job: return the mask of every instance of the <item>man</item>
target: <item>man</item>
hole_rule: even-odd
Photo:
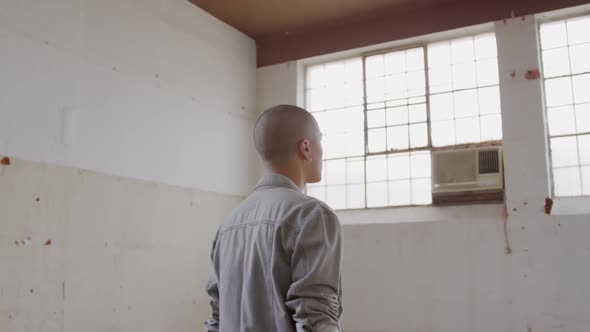
[[[240,331],[279,332],[298,331],[337,332],[342,311],[341,296],[342,231],[338,218],[326,204],[302,193],[306,183],[315,183],[321,180],[322,157],[321,134],[318,124],[310,113],[298,107],[286,105],[280,105],[267,110],[257,121],[254,132],[255,145],[265,164],[266,173],[258,183],[255,189],[239,207],[229,215],[216,234],[211,254],[213,273],[206,286],[207,291],[211,298],[211,317],[205,324],[207,331],[236,332]]]

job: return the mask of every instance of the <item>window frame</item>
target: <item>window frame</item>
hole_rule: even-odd
[[[579,74],[571,74],[571,61],[569,48],[570,48],[569,40],[567,32],[567,20],[585,16],[590,16],[590,9],[580,11],[573,8],[568,8],[562,11],[545,13],[537,15],[536,30],[537,28],[537,43],[538,57],[541,70],[541,81],[542,97],[544,118],[545,142],[547,149],[547,162],[550,184],[550,191],[551,197],[557,200],[571,201],[572,200],[590,200],[590,194],[583,194],[583,188],[580,188],[582,192],[580,195],[570,196],[558,196],[555,192],[555,180],[553,162],[553,153],[551,147],[551,139],[556,138],[575,137],[578,143],[578,136],[586,135],[590,135],[590,132],[558,135],[551,136],[549,128],[549,108],[547,104],[546,81],[561,78],[570,78],[583,75],[589,75],[590,71]],[[555,76],[546,78],[544,73],[545,63],[543,55],[543,48],[541,34],[541,26],[545,24],[555,23],[563,20],[566,25],[566,38],[568,38],[565,46],[568,50],[568,55],[570,74]],[[582,181],[581,165],[577,165],[580,181]],[[572,95],[572,105],[574,108],[574,120],[575,118],[575,101]],[[576,147],[579,159],[580,150]]]
[[[361,56],[363,66],[363,103],[365,142],[365,155],[370,157],[375,156],[386,155],[398,153],[408,153],[420,151],[432,151],[431,127],[430,104],[430,96],[428,65],[428,44],[431,42],[423,42],[383,50],[366,53]],[[367,81],[366,72],[366,58],[377,55],[383,55],[394,52],[400,52],[418,48],[422,48],[423,52],[423,56],[425,85],[425,92],[426,118],[428,141],[426,146],[415,148],[410,147],[407,149],[391,151],[392,150],[387,150],[379,152],[369,152],[368,131],[369,131],[368,122],[368,109],[366,81]],[[409,97],[405,99],[412,99]],[[411,104],[405,104],[408,106]]]
[[[301,60],[302,67],[303,105],[307,105],[307,83],[307,75],[309,67],[357,58],[362,61],[363,106],[364,130],[364,155],[332,158],[321,160],[325,167],[325,161],[336,160],[362,159],[364,163],[363,169],[364,173],[364,207],[356,208],[342,208],[337,211],[349,211],[360,210],[435,206],[432,202],[428,204],[388,205],[376,207],[369,207],[367,191],[367,157],[384,156],[407,153],[409,155],[416,152],[431,152],[453,149],[494,146],[502,146],[503,138],[499,140],[492,140],[475,143],[463,143],[433,147],[432,140],[430,93],[430,79],[428,63],[428,45],[439,42],[450,41],[457,39],[473,37],[479,35],[491,33],[495,35],[495,30],[493,24],[484,24],[476,26],[463,28],[455,30],[416,37],[409,40],[395,41],[396,46],[380,46],[376,48],[372,46],[351,52],[346,52],[341,56],[330,55]],[[371,56],[409,50],[422,47],[424,64],[425,90],[426,118],[428,141],[427,146],[415,148],[410,147],[404,150],[369,152],[368,132],[369,132],[367,117],[368,112],[366,74],[366,59]],[[498,86],[500,86],[500,81],[497,84],[466,89],[453,89],[448,92],[451,92]],[[363,50],[368,48],[375,48],[368,51]],[[329,185],[325,184],[326,193]],[[328,172],[324,168],[323,173]],[[325,112],[330,110],[321,110]],[[473,205],[469,203],[464,205]],[[477,204],[481,202],[473,202]]]

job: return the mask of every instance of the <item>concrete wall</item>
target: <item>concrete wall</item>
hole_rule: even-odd
[[[207,317],[209,299],[203,290],[208,276],[211,240],[218,224],[229,210],[238,204],[242,197],[225,195],[103,174],[72,168],[12,159],[11,164],[0,171],[0,227],[0,332],[41,331],[45,332],[166,331],[198,331]]]
[[[516,332],[567,331],[585,332],[590,330],[590,245],[590,215],[587,200],[581,198],[564,202],[556,200],[551,216],[544,213],[545,197],[551,197],[542,91],[542,81],[525,79],[526,71],[540,68],[537,41],[537,22],[534,16],[495,22],[494,27],[497,36],[504,137],[503,143],[506,181],[506,205],[486,205],[359,210],[338,212],[345,229],[344,287],[344,330],[351,332],[425,331],[482,332],[512,331]],[[269,89],[263,99],[284,98],[297,101],[297,90],[285,91],[284,86],[292,86],[296,80],[292,62],[259,69],[259,86],[278,86],[276,90]],[[318,59],[308,59],[302,63],[314,62]],[[356,51],[343,53],[348,57]],[[453,32],[442,35],[446,39]],[[333,59],[340,55],[323,57]],[[358,55],[366,50],[356,50]]]
[[[184,0],[0,0],[0,157],[10,156],[13,164],[0,167],[0,332],[43,331],[198,331],[209,312],[203,286],[209,270],[209,251],[214,231],[228,211],[252,188],[257,172],[251,139],[256,95],[256,51],[254,41]]]
[[[345,309],[343,320],[345,331],[369,332],[386,331],[515,331],[588,331],[590,325],[589,312],[590,292],[586,284],[590,274],[590,247],[587,240],[590,233],[589,217],[542,217],[540,211],[535,217],[530,210],[527,218],[508,218],[512,255],[505,254],[505,241],[502,217],[474,217],[470,219],[433,221],[395,224],[345,225],[345,242],[344,279]],[[395,212],[391,212],[391,222],[397,221]],[[525,222],[532,225],[521,229]]]
[[[255,113],[256,50],[254,41],[184,0],[76,0],[30,1],[0,0],[0,124],[0,153],[22,159],[83,168],[111,174],[242,196],[249,191],[255,179],[255,157],[250,139]]]

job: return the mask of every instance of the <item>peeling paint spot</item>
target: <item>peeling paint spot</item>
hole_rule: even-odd
[[[40,202],[40,197],[36,197],[35,200],[36,202]]]
[[[525,230],[525,226],[522,226],[521,229],[524,230]]]
[[[516,212],[517,210],[517,208],[513,208],[513,211]]]
[[[524,206],[527,206],[528,204],[529,203],[525,201],[524,204]]]
[[[525,74],[525,79],[530,80],[538,80],[540,77],[540,73],[539,69],[534,69],[532,70],[528,70]]]
[[[128,310],[131,310],[133,308],[130,306],[128,306]]]
[[[159,79],[159,75],[157,72],[155,75],[156,80],[157,79]]]
[[[9,314],[8,318],[9,316],[9,320],[12,320],[13,318],[11,314]]]
[[[510,74],[511,78],[515,78],[516,76],[516,70],[513,70]]]
[[[52,240],[50,239],[48,239],[44,244],[44,246],[50,246],[52,244]]]
[[[546,198],[544,208],[545,214],[550,215],[553,205],[553,200],[550,198]]]
[[[25,245],[30,245],[32,240],[30,236],[27,236],[25,239],[21,240],[20,239],[20,244]]]
[[[66,296],[66,282],[65,279],[62,283],[62,300],[64,300],[65,302]]]
[[[528,324],[527,325],[527,332],[533,332],[533,331],[532,327]]]
[[[31,295],[32,294],[34,293],[34,289],[31,288],[30,291]]]

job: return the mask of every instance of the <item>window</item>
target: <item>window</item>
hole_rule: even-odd
[[[318,122],[323,133],[323,144],[324,150],[323,175],[321,184],[307,186],[307,194],[329,202],[335,209],[365,207],[365,146],[364,117],[363,82],[363,64],[360,58],[345,60],[306,68],[306,108],[312,112]]]
[[[306,107],[316,118],[324,134],[324,178],[321,183],[308,186],[308,194],[326,201],[335,209],[431,204],[432,200],[430,150],[441,147],[498,140],[502,139],[496,44],[494,33],[423,45],[418,47],[371,55],[307,67],[306,73]]]
[[[554,195],[560,197],[590,195],[590,33],[590,16],[585,16],[560,21],[545,23],[540,26],[540,30],[545,90],[545,101],[548,123],[549,141],[550,145]]]

